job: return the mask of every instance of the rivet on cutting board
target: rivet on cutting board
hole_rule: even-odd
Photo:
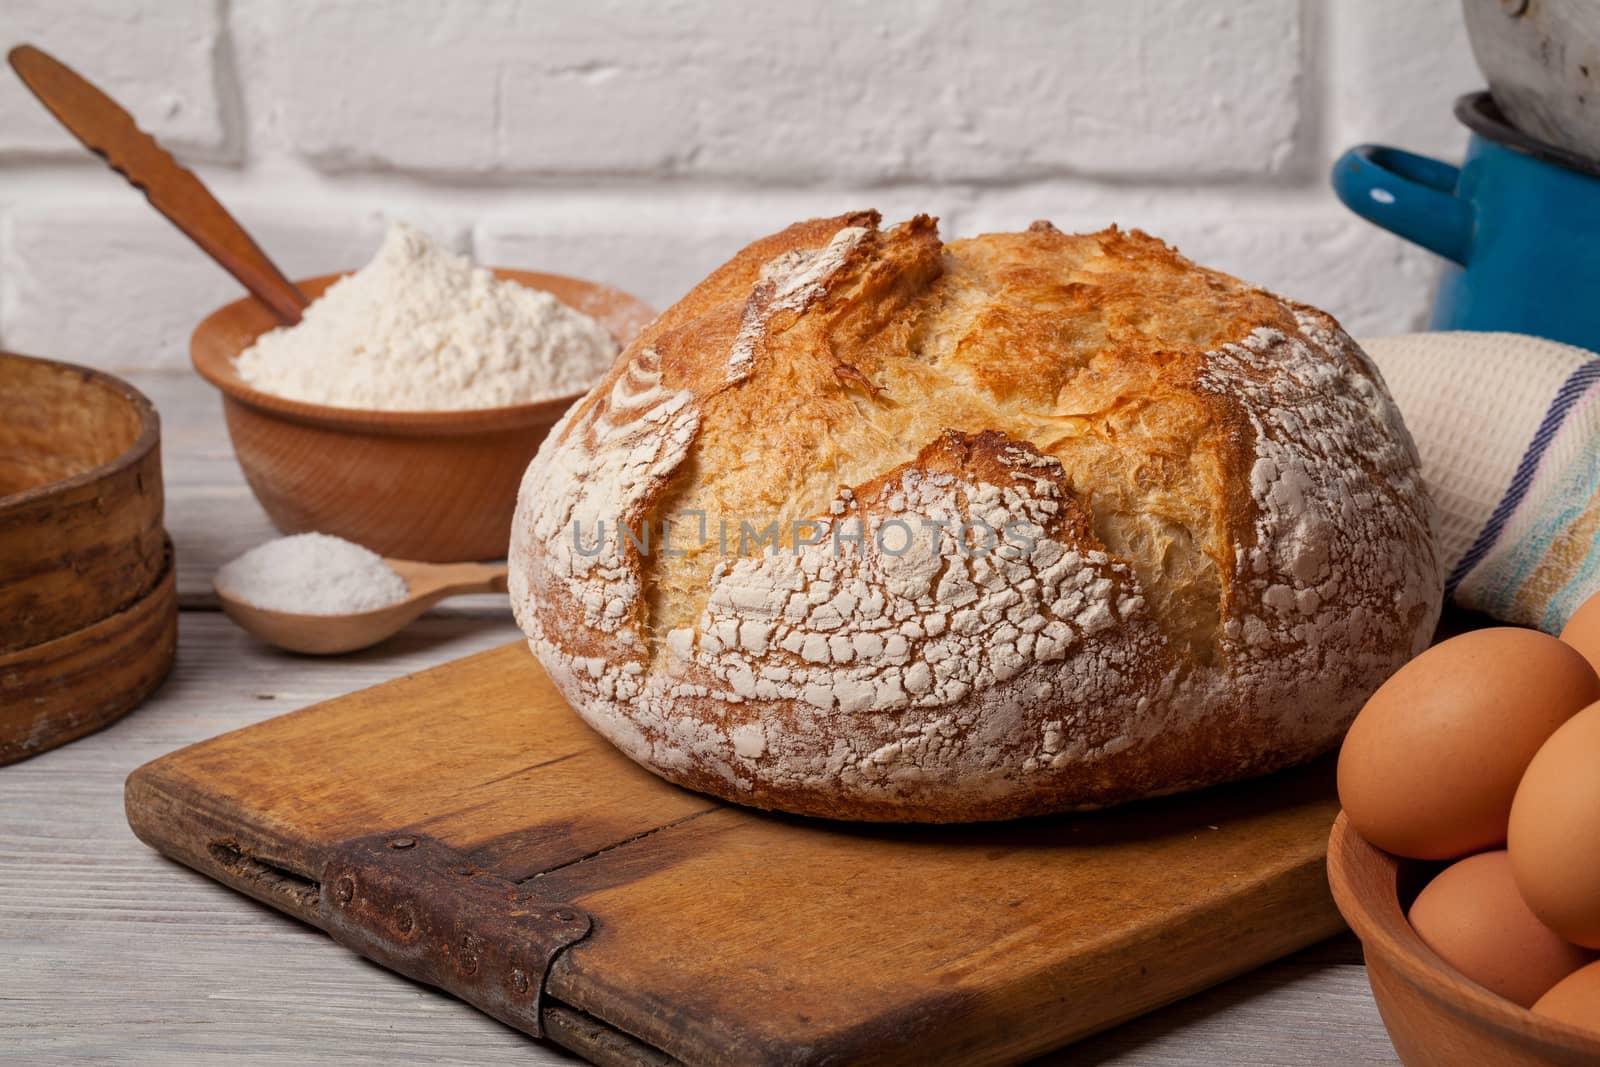
[[[336,897],[340,904],[348,904],[352,901],[354,893],[353,879],[348,876],[340,878],[336,886]]]
[[[524,994],[528,991],[529,985],[528,979],[525,973],[520,969],[514,969],[510,974],[510,983],[514,991],[519,994]]]
[[[564,922],[569,922],[574,921],[577,917],[575,913],[567,909],[559,909],[553,913],[555,918],[559,921]]]
[[[415,838],[407,836],[402,836],[392,839],[389,843],[390,848],[396,850],[405,850],[413,848],[416,844]]]
[[[395,921],[395,929],[401,934],[407,934],[412,931],[414,924],[414,918],[409,907],[402,907],[397,913]]]

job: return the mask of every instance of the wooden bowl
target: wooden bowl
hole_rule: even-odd
[[[253,390],[238,377],[233,360],[261,334],[279,325],[266,307],[251,296],[222,307],[199,324],[191,339],[191,357],[198,372],[223,393],[223,408],[234,451],[251,489],[275,525],[286,533],[317,531],[346,538],[387,557],[437,562],[497,559],[506,556],[512,515],[522,474],[548,431],[580,394],[515,406],[462,411],[390,412],[316,405]],[[617,289],[565,276],[496,269],[496,276],[549,292],[564,303],[595,318],[624,347],[655,314],[648,306]],[[313,300],[342,275],[327,275],[295,283]]]
[[[1436,955],[1418,937],[1404,915],[1419,890],[1441,865],[1398,859],[1363,840],[1341,812],[1331,833],[1328,854],[1329,881],[1337,907],[1362,942],[1372,993],[1396,1051],[1407,1067],[1458,1067],[1469,1064],[1493,1064],[1499,1067],[1592,1067],[1600,1062],[1600,1035],[1535,1014],[1464,978]]]
[[[152,588],[121,611],[50,641],[0,655],[0,765],[16,762],[98,730],[125,715],[153,691],[169,673],[175,656],[178,616],[175,576],[170,542],[163,542],[162,567]]]
[[[0,655],[54,640],[121,611],[149,593],[164,568],[163,498],[158,419],[150,402],[133,387],[109,375],[78,366],[0,352]]]

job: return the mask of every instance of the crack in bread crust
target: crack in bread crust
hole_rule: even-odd
[[[1333,745],[1368,693],[1428,642],[1443,596],[1416,452],[1374,368],[1331,318],[1194,265],[1137,231],[1068,236],[1047,225],[943,245],[926,217],[883,231],[872,212],[798,224],[747,249],[650,326],[548,439],[526,474],[512,536],[512,600],[532,648],[578,713],[634,759],[673,781],[741,803],[850,819],[945,821],[1000,818],[1096,806],[1263,773],[1309,758]],[[776,522],[779,536],[762,547],[676,540],[671,553],[617,535],[698,511],[711,520]],[[902,526],[915,534],[899,552],[877,535]]]

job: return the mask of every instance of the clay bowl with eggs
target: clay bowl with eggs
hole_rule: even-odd
[[[221,391],[225,418],[234,451],[252,491],[274,524],[285,533],[316,531],[349,539],[387,557],[436,562],[497,559],[506,556],[512,514],[522,473],[550,429],[581,393],[507,407],[444,411],[383,411],[327,406],[280,397],[250,387],[238,375],[233,362],[257,337],[279,325],[265,305],[250,296],[219,308],[200,323],[191,339],[191,358],[199,374]],[[548,292],[570,307],[592,317],[624,347],[655,313],[635,297],[605,285],[558,275],[495,268],[496,277]],[[335,274],[296,281],[302,292],[313,300],[343,275]]]
[[[1417,893],[1445,864],[1399,859],[1364,840],[1341,812],[1330,836],[1328,855],[1329,880],[1337,907],[1362,943],[1372,993],[1397,1053],[1406,1067],[1456,1067],[1463,1064],[1494,1064],[1506,1067],[1572,1067],[1600,1064],[1600,1035],[1531,1012],[1463,977],[1428,948],[1411,926],[1405,915]]]
[[[173,661],[177,623],[171,552],[164,530],[159,421],[149,401],[126,382],[89,368],[0,352],[0,765],[22,759],[103,727],[135,707],[166,675]]]

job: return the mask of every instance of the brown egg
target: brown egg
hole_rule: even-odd
[[[1569,618],[1560,635],[1560,640],[1574,647],[1600,672],[1600,593],[1586,600]]]
[[[1555,731],[1531,761],[1516,792],[1509,825],[1508,848],[1517,885],[1535,914],[1547,925],[1575,943],[1600,950],[1600,705],[1591,705]]]
[[[1588,1029],[1600,1034],[1600,962],[1589,964],[1563,979],[1538,999],[1532,1006],[1532,1011],[1572,1025]]]
[[[1500,627],[1473,631],[1438,644],[1406,664],[1368,700],[1345,739],[1338,763],[1338,794],[1352,825],[1368,841],[1398,855],[1422,859],[1448,859],[1504,844],[1512,800],[1523,771],[1545,740],[1578,710],[1600,699],[1600,678],[1579,653],[1556,639],[1533,630]]]
[[[1532,1005],[1542,994],[1590,960],[1591,955],[1561,938],[1538,920],[1519,895],[1505,850],[1477,854],[1451,865],[1434,878],[1415,899],[1408,916],[1417,934],[1432,950],[1464,976],[1524,1007]]]

